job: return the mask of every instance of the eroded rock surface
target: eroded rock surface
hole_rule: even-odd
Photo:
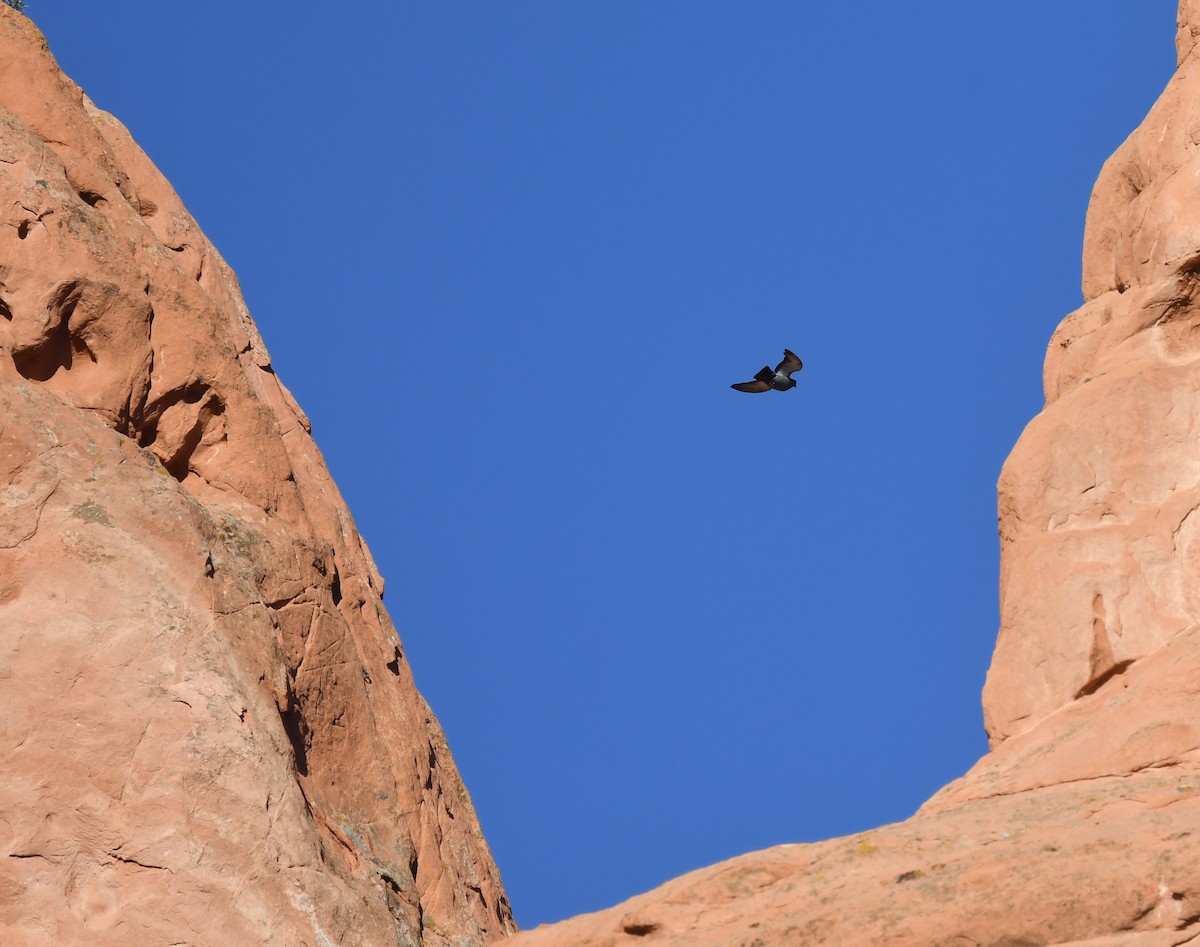
[[[61,74],[32,23],[0,5],[0,709],[0,943],[10,945],[238,944],[287,945],[484,944],[514,930],[501,882],[437,722],[416,690],[399,640],[381,603],[383,584],[311,438],[307,420],[275,375],[231,272],[127,131]]]
[[[516,935],[512,947],[630,947],[639,943],[691,947],[777,947],[818,944],[858,947],[1073,945],[1077,947],[1169,947],[1200,943],[1200,846],[1200,627],[1191,630],[1023,734],[1005,741],[964,776],[941,791],[911,819],[856,836],[756,852],[689,874],[616,907]]]
[[[1050,342],[1044,373],[1046,407],[1027,427],[1005,465],[998,488],[1002,550],[1000,635],[984,693],[985,720],[993,745],[1026,730],[1200,623],[1200,454],[1195,436],[1200,420],[1200,104],[1200,58],[1193,39],[1200,27],[1200,3],[1187,0],[1179,8],[1179,69],[1143,123],[1105,164],[1093,192],[1086,223],[1083,265],[1084,306],[1064,319]]]
[[[1003,469],[999,484],[1002,625],[984,693],[985,718],[993,748],[968,774],[943,789],[910,820],[855,837],[757,852],[685,876],[617,907],[518,935],[513,947],[624,947],[641,942],[695,947],[829,945],[1161,947],[1200,943],[1200,483],[1200,0],[1183,0],[1178,23],[1179,70],[1145,121],[1105,165],[1094,190],[1086,226],[1083,272],[1084,305],[1057,328],[1045,359],[1046,408],[1026,428]]]

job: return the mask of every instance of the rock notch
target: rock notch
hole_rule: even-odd
[[[381,603],[383,584],[310,435],[308,421],[276,376],[230,270],[128,132],[63,76],[32,23],[0,4],[0,508],[0,943],[25,947],[68,944],[481,945],[515,930],[502,884],[438,724],[416,689],[399,640]]]

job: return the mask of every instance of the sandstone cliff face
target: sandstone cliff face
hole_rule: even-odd
[[[999,483],[1002,625],[984,693],[985,717],[993,748],[967,775],[943,789],[910,820],[859,836],[754,853],[680,878],[615,908],[516,936],[520,947],[614,947],[638,942],[679,945],[1046,945],[1163,947],[1200,942],[1200,851],[1195,844],[1200,798],[1200,0],[1183,0],[1178,19],[1179,70],[1145,121],[1106,164],[1095,187],[1087,219],[1083,268],[1084,306],[1057,327],[1045,361],[1046,409],[1028,425],[1005,465]]]
[[[1200,60],[1193,44],[1200,27],[1200,3],[1187,0],[1179,8],[1179,70],[1140,127],[1105,164],[1093,193],[1086,224],[1083,269],[1084,306],[1063,321],[1051,341],[1045,364],[1045,410],[1029,424],[1004,467],[998,488],[1002,542],[1001,629],[984,696],[985,720],[993,745],[1025,730],[1156,651],[1200,621],[1200,455],[1195,444],[1200,411],[1200,159]]]
[[[60,72],[31,22],[0,5],[0,622],[0,941],[6,945],[119,944],[482,944],[514,930],[503,888],[439,727],[418,692],[381,599],[383,584],[313,443],[306,418],[276,377],[230,271],[165,181],[113,117],[98,109]]]

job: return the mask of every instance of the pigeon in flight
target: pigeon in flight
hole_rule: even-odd
[[[740,391],[754,393],[766,392],[772,388],[779,391],[785,391],[795,387],[797,383],[791,376],[793,372],[797,372],[803,368],[802,360],[789,350],[785,349],[783,361],[773,370],[767,365],[756,374],[754,381],[734,384],[730,387]]]

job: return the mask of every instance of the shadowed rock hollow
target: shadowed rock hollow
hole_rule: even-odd
[[[34,25],[0,5],[0,602],[0,942],[7,946],[173,944],[285,945],[484,944],[514,930],[505,893],[439,726],[418,692],[381,598],[384,586],[311,437],[307,420],[276,376],[239,293],[235,277],[126,130],[61,74]]]

